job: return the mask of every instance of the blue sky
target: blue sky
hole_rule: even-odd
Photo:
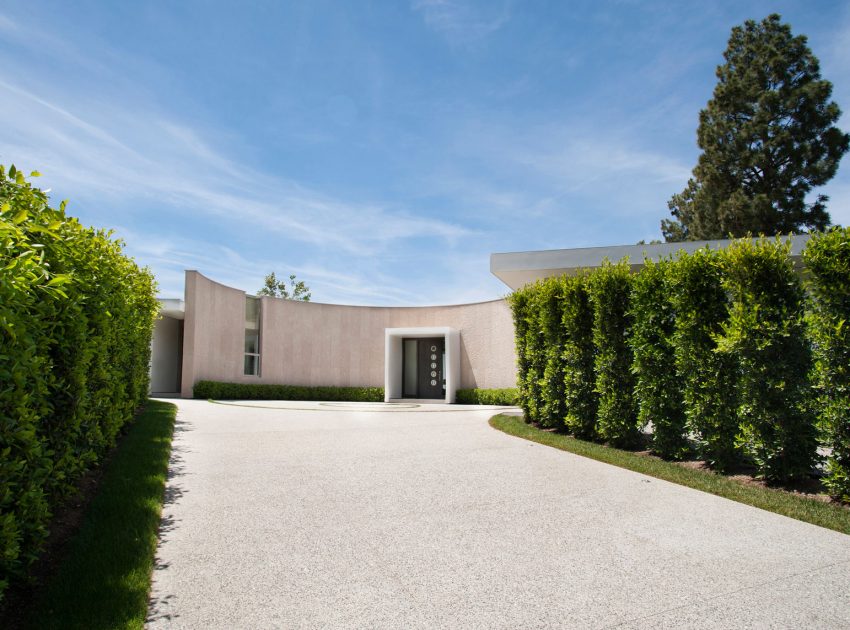
[[[112,228],[127,242],[127,252],[156,273],[164,297],[182,296],[184,268],[197,269],[211,278],[254,292],[267,272],[295,273],[310,284],[316,301],[361,304],[426,304],[474,301],[504,296],[508,289],[488,273],[490,252],[625,244],[658,237],[668,198],[683,188],[699,153],[695,141],[698,112],[711,95],[731,26],[777,12],[808,40],[844,112],[850,112],[850,3],[842,1],[546,2],[440,0],[260,2],[5,1],[0,16],[0,162],[43,172],[38,184],[51,188],[53,200],[70,199],[69,212],[87,224]],[[850,157],[825,189],[834,223],[850,224]],[[850,113],[845,113],[839,125],[850,129]]]

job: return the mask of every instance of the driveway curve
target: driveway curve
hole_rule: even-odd
[[[850,537],[737,503],[502,434],[486,424],[496,407],[268,402],[226,404],[181,399],[147,626],[151,628],[382,628],[703,627],[850,627]]]

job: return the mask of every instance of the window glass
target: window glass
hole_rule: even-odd
[[[255,354],[259,353],[259,330],[245,330],[245,353],[250,353]]]
[[[246,354],[244,360],[244,375],[251,375],[255,376],[258,375],[259,361],[259,356]]]

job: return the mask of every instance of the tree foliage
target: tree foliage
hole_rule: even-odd
[[[733,28],[724,57],[726,62],[716,68],[718,81],[713,96],[699,116],[698,143],[702,153],[685,190],[673,196],[668,204],[674,219],[662,221],[662,230],[667,241],[695,240],[745,236],[749,233],[771,235],[823,229],[831,222],[826,209],[827,196],[819,195],[811,204],[806,198],[813,188],[824,184],[835,175],[840,160],[850,145],[850,136],[834,125],[841,113],[837,104],[831,100],[832,84],[821,78],[818,59],[813,55],[804,36],[792,36],[790,25],[782,23],[779,15],[772,14],[759,23],[751,20]]]
[[[267,296],[309,302],[311,298],[311,293],[309,288],[304,281],[296,280],[296,275],[292,273],[289,277],[289,283],[285,280],[278,280],[275,273],[273,271],[264,278],[264,285],[257,293],[258,296]]]

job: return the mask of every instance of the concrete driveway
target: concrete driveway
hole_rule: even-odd
[[[274,402],[229,405],[177,400],[180,409],[148,624],[152,628],[296,628],[789,627],[850,627],[850,537],[502,434],[486,424],[494,408]]]

